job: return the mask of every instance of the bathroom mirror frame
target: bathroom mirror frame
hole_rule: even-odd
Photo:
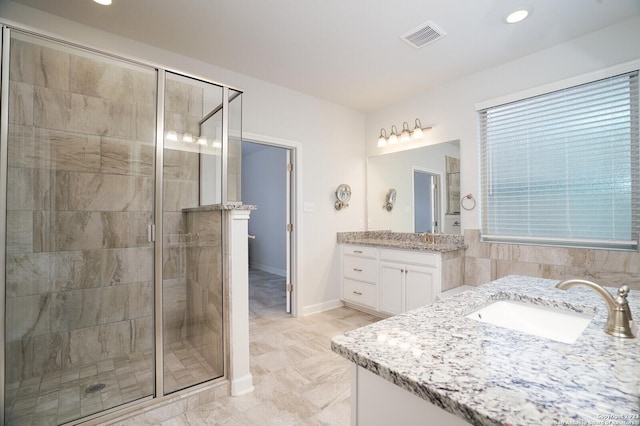
[[[460,145],[459,140],[449,140],[428,145],[424,145],[403,150],[368,156],[367,161],[366,197],[367,213],[367,230],[390,230],[396,232],[414,232],[414,210],[412,166],[416,166],[441,175],[441,185],[439,197],[440,215],[439,232],[450,234],[461,234],[460,213],[448,209],[450,194],[446,170],[446,156],[460,160]],[[394,208],[388,212],[386,208],[386,198],[389,188],[395,188],[397,194]]]

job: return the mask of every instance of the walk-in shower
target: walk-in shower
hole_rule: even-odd
[[[0,173],[0,201],[2,305],[2,401],[5,424],[59,424],[85,418],[125,405],[160,397],[225,375],[227,340],[221,211],[202,206],[239,199],[238,167],[231,161],[240,130],[241,92],[216,84],[4,27],[2,38],[2,81]]]

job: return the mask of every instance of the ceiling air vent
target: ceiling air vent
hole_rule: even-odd
[[[446,35],[446,32],[432,21],[428,21],[422,24],[406,33],[401,36],[401,39],[415,48],[421,48],[440,39]]]

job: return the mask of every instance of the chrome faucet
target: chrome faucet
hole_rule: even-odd
[[[583,286],[591,289],[597,292],[605,301],[608,309],[608,314],[607,323],[604,331],[607,333],[616,337],[627,338],[632,338],[636,337],[636,333],[635,326],[627,299],[629,291],[629,287],[625,285],[619,288],[615,299],[604,287],[589,281],[577,279],[573,279],[560,282],[555,287],[564,290],[577,286]]]

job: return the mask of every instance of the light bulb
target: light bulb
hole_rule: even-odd
[[[391,144],[389,145],[398,143],[398,140],[397,129],[395,125],[392,125],[391,129],[391,133],[388,139],[388,143]]]
[[[197,144],[206,146],[207,144],[207,138],[203,136],[200,136],[197,141]]]
[[[386,131],[383,127],[383,129],[381,129],[380,135],[378,141],[378,147],[383,147],[387,145]]]
[[[505,22],[510,24],[517,23],[522,21],[528,17],[530,13],[530,11],[526,9],[520,9],[512,12],[505,17]]]
[[[401,132],[400,139],[401,142],[409,142],[411,139],[411,133],[409,129],[408,124],[409,123],[405,122],[403,124],[403,131]]]
[[[178,140],[176,131],[171,130],[167,132],[166,135],[165,139],[167,140],[176,141]]]
[[[189,133],[185,133],[183,136],[182,141],[188,143],[193,143],[193,138],[191,134]]]
[[[93,1],[99,4],[104,5],[106,5],[107,6],[112,4],[112,0],[95,0]]]

